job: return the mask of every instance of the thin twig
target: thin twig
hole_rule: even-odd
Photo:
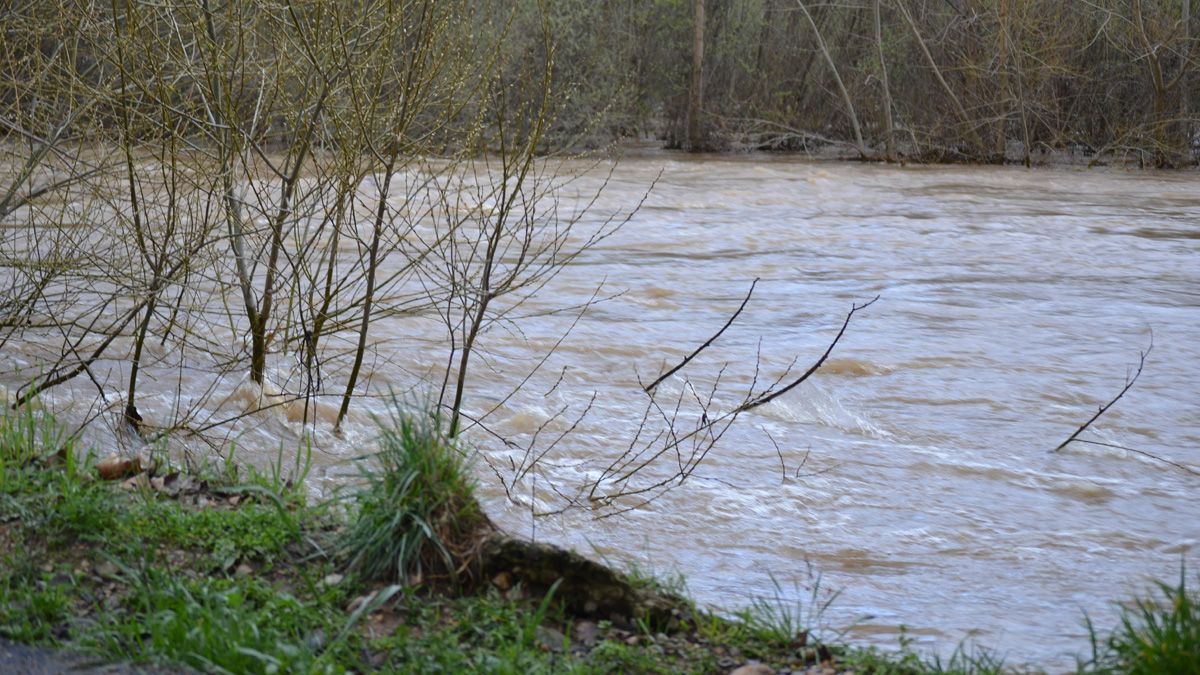
[[[1142,450],[1116,444],[1084,439],[1076,439],[1075,442],[1090,444],[1117,449],[1134,453],[1141,455],[1150,459],[1164,463],[1194,475],[1200,475],[1200,472],[1187,466]]]
[[[1129,391],[1140,376],[1143,370],[1146,358],[1153,348],[1153,339],[1151,335],[1151,343],[1145,351],[1139,353],[1139,362],[1135,373],[1131,378],[1127,377],[1125,385],[1117,395],[1107,403],[1099,407],[1098,411],[1088,420],[1075,430],[1073,434],[1050,452],[1057,452],[1075,440],[1084,431],[1125,395]]]
[[[746,296],[739,307],[721,328],[715,334],[678,364],[660,376],[650,384],[644,387],[644,391],[649,394],[657,385],[683,368],[716,340],[729,328],[742,312],[750,299],[760,278],[755,278]]]
[[[805,381],[823,365],[843,336],[851,320],[855,313],[870,306],[880,299],[879,295],[862,305],[855,304],[846,316],[843,324],[839,331],[820,358],[803,374],[791,383],[780,389],[766,393],[747,401],[738,407],[735,412],[744,412],[762,406],[790,391]]]

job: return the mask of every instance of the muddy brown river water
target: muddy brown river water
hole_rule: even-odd
[[[520,319],[484,335],[486,354],[468,388],[468,411],[497,410],[469,436],[486,460],[478,462],[482,498],[494,519],[510,530],[686,577],[690,592],[701,601],[733,610],[777,589],[804,608],[838,594],[820,619],[828,626],[880,644],[894,644],[903,624],[919,648],[949,652],[963,638],[996,650],[1011,660],[1065,671],[1086,647],[1085,611],[1102,627],[1113,623],[1112,603],[1200,564],[1200,474],[1200,426],[1200,177],[1194,174],[1063,168],[890,167],[755,156],[706,158],[647,152],[621,161],[589,219],[634,205],[657,179],[641,210],[617,233],[583,255],[520,309]],[[756,277],[761,281],[738,321],[689,368],[661,385],[667,397],[704,389],[725,368],[714,408],[730,407],[749,378],[774,379],[794,357],[803,369],[824,351],[853,303],[880,299],[858,314],[823,370],[787,395],[743,415],[685,483],[638,511],[599,520],[586,508],[534,519],[530,512],[559,509],[560,497],[593,480],[636,433],[646,401],[637,384],[703,343],[731,315]],[[406,390],[443,360],[436,321],[385,322],[368,374],[373,391]],[[310,485],[319,493],[344,480],[348,462],[370,437],[372,404],[362,405],[341,437],[318,428]],[[300,429],[284,410],[275,408],[238,431],[242,455],[268,462]],[[521,461],[519,445],[567,428],[595,396],[586,418],[507,494],[496,478]],[[1152,339],[1154,344],[1138,383],[1082,437],[1095,442],[1049,452],[1117,392]],[[512,398],[505,398],[579,315],[547,312],[588,301],[599,286],[608,298],[585,313],[546,364]],[[79,381],[48,394],[50,404],[80,418],[96,387]],[[596,171],[565,188],[564,210],[604,178]],[[169,381],[143,405],[146,416],[169,407],[176,383]],[[19,345],[6,347],[5,361],[27,364],[33,357]],[[1134,448],[1183,465],[1183,469],[1122,448]]]

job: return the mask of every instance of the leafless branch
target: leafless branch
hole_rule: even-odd
[[[673,375],[684,367],[722,335],[734,322],[742,312],[751,298],[759,278],[755,278],[747,294],[737,309],[717,332],[675,366],[662,374],[650,384],[643,387],[645,393],[650,393],[663,381]]]
[[[1153,348],[1153,339],[1151,335],[1151,342],[1147,349],[1139,353],[1139,362],[1132,377],[1127,376],[1123,387],[1116,396],[1105,404],[1100,406],[1095,414],[1080,426],[1064,441],[1050,452],[1056,452],[1062,449],[1072,442],[1077,440],[1078,436],[1087,429],[1130,390],[1142,373],[1146,358]]]

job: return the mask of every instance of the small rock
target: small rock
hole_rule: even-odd
[[[543,626],[538,626],[536,630],[537,641],[544,651],[557,653],[561,653],[564,648],[565,638],[563,634],[555,629]]]
[[[121,604],[121,598],[114,594],[110,594],[106,596],[101,604],[104,609],[108,611],[113,611],[119,608]]]
[[[600,635],[600,631],[598,625],[591,621],[581,621],[576,625],[574,636],[576,641],[585,646],[590,647],[594,646],[598,641]]]
[[[149,487],[149,480],[146,473],[139,473],[127,479],[121,484],[121,488],[127,490],[140,490]]]
[[[249,565],[245,563],[240,563],[235,570],[235,577],[247,577],[254,571]]]
[[[106,578],[115,578],[119,571],[116,565],[110,561],[105,561],[98,566],[95,571],[98,576]]]
[[[158,468],[158,464],[154,457],[145,453],[140,453],[134,460],[139,471],[154,474]]]
[[[631,646],[637,646],[640,642],[640,636],[636,635],[632,635],[624,640],[625,644]]]
[[[775,675],[775,670],[761,663],[749,663],[733,670],[729,675]]]
[[[506,571],[501,571],[492,578],[491,582],[501,592],[507,592],[513,585],[512,575]]]
[[[334,573],[323,578],[320,582],[322,586],[330,587],[338,585],[344,580],[344,576],[340,574]]]
[[[107,457],[96,464],[96,469],[101,479],[108,480],[116,480],[137,473],[141,470],[140,461],[136,458],[127,458],[114,454]]]

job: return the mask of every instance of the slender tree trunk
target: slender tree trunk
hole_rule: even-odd
[[[875,39],[880,68],[880,74],[883,97],[885,132],[885,160],[890,163],[895,161],[893,107],[890,89],[889,77],[882,39],[881,6],[881,0],[874,0],[873,7],[873,16]]]
[[[387,201],[395,168],[397,155],[394,151],[385,164],[383,182],[379,195],[367,265],[366,291],[364,297],[363,311],[352,369],[350,373],[335,424],[335,430],[340,428],[347,413],[362,365],[366,349],[372,309],[375,298],[376,281],[379,259],[380,242],[387,212]]]
[[[996,119],[994,130],[993,160],[1002,163],[1006,156],[1008,107],[1011,91],[1009,64],[1010,58],[1010,21],[1009,0],[997,0],[997,71],[1000,84],[997,94]]]
[[[704,0],[694,0],[693,45],[691,83],[687,119],[687,145],[689,151],[696,152],[704,149],[705,144],[701,122],[701,110],[703,106],[703,73],[704,51],[705,15]]]
[[[905,4],[904,0],[897,0],[896,4],[909,26],[926,61],[932,70],[941,87],[953,104],[962,124],[963,124],[978,152],[985,153],[986,148],[961,102],[944,77],[941,70],[929,49],[915,21]]]
[[[861,157],[865,158],[867,154],[858,118],[850,96],[838,71],[836,65],[819,29],[813,17],[802,0],[796,0],[797,3],[813,31],[816,37],[818,45],[833,75],[846,107],[852,126],[856,147]]]
[[[1193,127],[1190,116],[1189,88],[1190,84],[1188,74],[1190,67],[1190,61],[1193,52],[1191,43],[1192,39],[1191,25],[1192,7],[1191,0],[1182,0],[1182,29],[1184,45],[1183,52],[1184,56],[1182,60],[1178,86],[1180,94],[1180,113],[1182,144],[1182,148],[1186,158],[1191,161],[1193,153]]]

